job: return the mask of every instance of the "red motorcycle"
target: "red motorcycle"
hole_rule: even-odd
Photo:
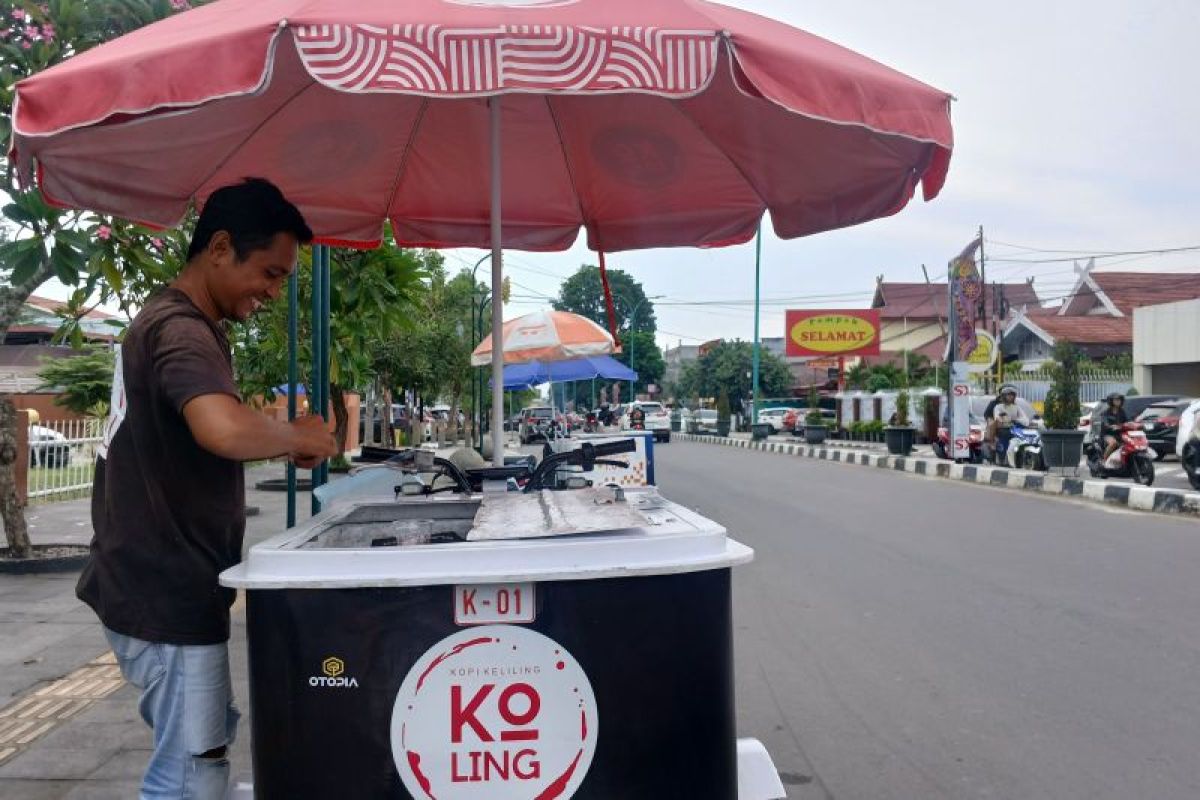
[[[971,424],[969,438],[969,450],[968,463],[979,464],[984,462],[983,439],[983,430],[981,426]],[[948,429],[944,427],[939,427],[936,440],[930,444],[935,454],[939,459],[953,460],[953,450]]]
[[[1138,484],[1149,486],[1153,484],[1155,477],[1153,457],[1142,423],[1128,422],[1121,426],[1119,447],[1105,460],[1103,456],[1105,445],[1103,436],[1099,436],[1089,443],[1085,450],[1089,471],[1093,477],[1102,479],[1113,478],[1130,478]]]

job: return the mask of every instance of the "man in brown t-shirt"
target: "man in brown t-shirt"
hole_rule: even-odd
[[[143,691],[139,709],[154,732],[154,749],[143,782],[141,798],[224,798],[229,772],[226,752],[236,729],[228,662],[229,610],[235,593],[218,586],[219,573],[240,561],[244,528],[243,461],[285,456],[306,469],[335,454],[337,445],[321,417],[305,417],[289,423],[274,421],[241,405],[234,380],[224,321],[245,319],[277,296],[296,264],[298,248],[314,236],[298,210],[268,181],[253,179],[214,192],[204,206],[189,248],[188,261],[177,280],[148,300],[126,333],[117,361],[111,410],[96,466],[92,508],[94,539],[76,593],[97,612],[126,678]]]

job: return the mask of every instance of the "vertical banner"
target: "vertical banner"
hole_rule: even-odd
[[[976,238],[949,264],[951,341],[950,354],[951,363],[950,378],[950,436],[954,460],[969,459],[970,407],[969,359],[978,344],[975,326],[975,317],[983,291],[983,284],[975,262],[975,254],[983,242],[981,238]]]
[[[950,435],[954,460],[968,459],[970,455],[970,386],[966,362],[955,361],[950,372]]]

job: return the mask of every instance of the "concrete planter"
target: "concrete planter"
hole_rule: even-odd
[[[724,437],[728,437],[730,430],[730,421],[727,420],[723,421],[718,421],[717,426],[717,436]]]
[[[908,426],[887,426],[885,430],[885,438],[889,454],[903,456],[910,454],[914,447],[916,435],[916,429]]]
[[[1074,430],[1044,430],[1042,434],[1042,456],[1047,467],[1053,469],[1078,469],[1082,457],[1085,432]]]
[[[804,431],[805,439],[806,443],[815,445],[824,443],[828,437],[829,427],[822,425],[806,425]]]
[[[752,439],[756,441],[765,440],[770,436],[773,431],[773,427],[769,424],[763,423],[756,423],[751,426]]]

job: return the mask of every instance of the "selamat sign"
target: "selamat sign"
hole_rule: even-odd
[[[878,310],[860,310],[790,310],[786,312],[786,355],[790,357],[813,357],[878,355],[880,351],[880,316]]]

